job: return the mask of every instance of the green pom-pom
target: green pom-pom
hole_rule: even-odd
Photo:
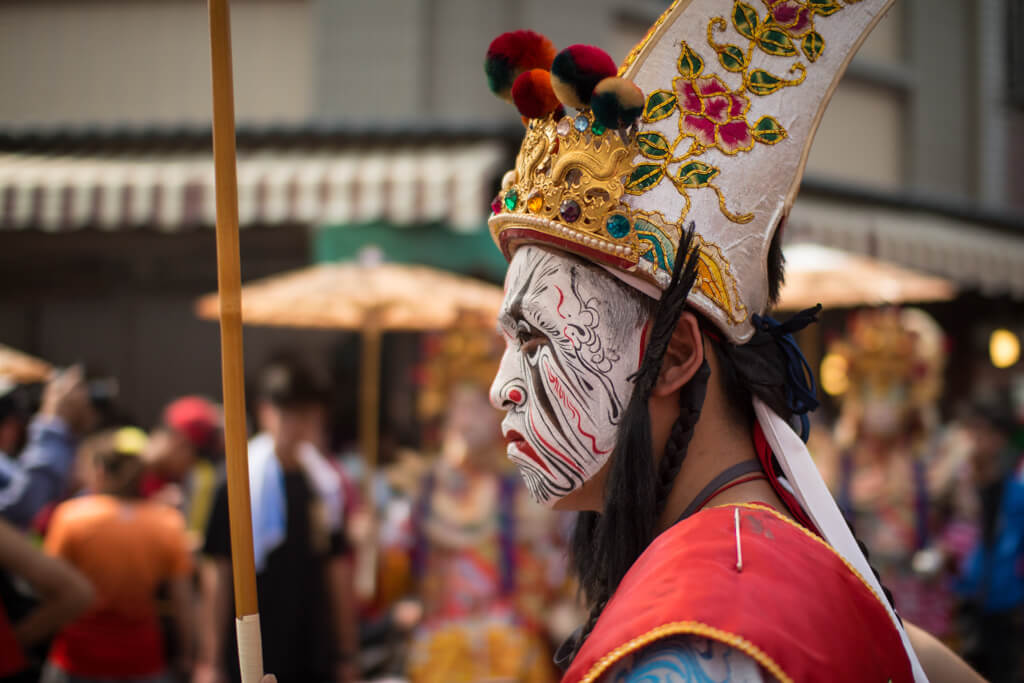
[[[590,104],[595,120],[607,128],[612,129],[620,129],[625,128],[633,124],[643,111],[644,99],[642,91],[632,82],[618,77],[610,77],[604,79],[597,84],[590,100]]]
[[[573,45],[561,51],[555,56],[551,66],[551,80],[554,91],[562,103],[569,107],[583,109],[588,106],[595,87],[600,81],[617,73],[617,67],[611,57],[597,47],[584,45]]]

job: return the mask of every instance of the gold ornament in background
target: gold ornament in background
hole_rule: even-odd
[[[902,383],[908,388],[907,401],[919,407],[934,403],[941,395],[946,360],[945,335],[932,317],[920,309],[908,308],[884,308],[862,311],[852,316],[847,337],[832,344],[821,365],[823,387],[830,395],[847,395],[856,398],[867,385],[881,390]]]
[[[461,315],[455,326],[450,330],[434,335],[422,366],[421,384],[418,401],[418,408],[421,419],[431,421],[440,418],[446,411],[451,393],[458,386],[467,384],[487,390],[496,374],[502,351],[502,340],[495,331],[494,322],[490,317],[466,313]]]

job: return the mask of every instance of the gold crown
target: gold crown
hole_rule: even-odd
[[[941,392],[946,357],[945,335],[932,317],[920,309],[908,308],[889,308],[861,312],[852,317],[847,337],[832,343],[828,355],[841,358],[847,380],[856,387],[868,382],[878,385],[908,384],[910,388],[909,402],[923,405],[937,400]]]
[[[636,210],[623,201],[624,196],[642,191],[645,178],[638,177],[632,161],[640,152],[637,134],[631,131],[611,131],[598,124],[588,109],[575,116],[551,116],[530,120],[514,169],[504,176],[501,191],[493,203],[488,227],[508,260],[519,243],[541,241],[612,268],[612,272],[625,272],[653,286],[648,292],[664,290],[670,280],[681,232],[677,224],[665,220],[660,213]],[[740,321],[746,316],[730,278],[725,277],[728,267],[719,249],[695,235],[699,261],[697,287],[733,320]]]

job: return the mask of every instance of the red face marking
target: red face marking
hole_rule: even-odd
[[[558,378],[546,363],[544,366],[550,384],[570,415],[576,422],[577,431],[591,442],[591,450],[596,455],[604,455],[610,451],[598,449],[595,437],[583,429],[580,411],[573,405]]]
[[[540,442],[566,464],[583,476],[583,471],[579,465],[566,455],[560,451],[541,436],[535,425],[532,412],[528,411],[530,425],[534,434]]]
[[[522,393],[517,389],[513,389],[508,392],[508,398],[513,402],[517,404],[521,403],[523,399]]]
[[[566,316],[562,313],[560,309],[564,302],[564,294],[559,286],[554,286],[559,295],[559,301],[556,307],[556,312],[562,319],[566,319]]]
[[[642,363],[644,354],[646,350],[646,346],[648,331],[652,323],[652,320],[648,320],[644,325],[642,330],[640,342],[640,348],[638,362],[638,368]]]

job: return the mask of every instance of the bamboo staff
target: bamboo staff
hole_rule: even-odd
[[[212,123],[216,194],[216,234],[227,477],[238,652],[242,683],[259,683],[263,675],[262,653],[254,561],[247,451],[244,392],[244,373],[241,318],[241,294],[234,110],[230,28],[228,0],[209,0],[209,15],[211,46],[213,119]]]
[[[366,311],[361,333],[362,349],[360,373],[359,440],[366,467],[366,476],[364,482],[364,495],[371,522],[365,538],[361,539],[356,565],[355,588],[357,596],[365,600],[371,600],[376,592],[379,524],[377,519],[374,486],[378,463],[379,437],[379,412],[382,332],[381,323],[381,311],[377,308]]]

